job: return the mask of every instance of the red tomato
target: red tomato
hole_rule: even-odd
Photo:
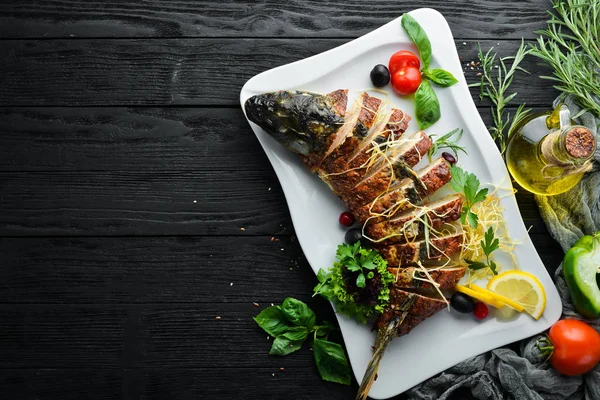
[[[573,376],[580,375],[589,371],[597,365],[600,361],[600,334],[591,327],[582,321],[569,319],[559,321],[551,327],[548,335],[554,349],[551,357],[550,362],[554,369],[562,374],[569,376]]]
[[[393,54],[389,61],[389,70],[391,74],[404,67],[411,66],[420,69],[420,62],[419,58],[415,54],[411,52],[406,50],[402,50],[397,52]]]
[[[402,95],[406,95],[414,93],[418,88],[421,83],[422,79],[420,71],[418,68],[411,66],[405,66],[393,73],[391,78],[391,82],[393,87],[398,93]]]

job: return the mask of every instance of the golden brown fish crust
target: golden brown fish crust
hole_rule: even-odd
[[[428,279],[426,275],[419,269],[414,267],[408,267],[406,268],[388,268],[388,271],[394,275],[396,279],[394,285],[398,288],[419,288],[427,290],[435,290],[434,286],[429,282],[414,278]],[[439,289],[450,289],[455,287],[465,274],[466,267],[455,267],[451,268],[446,268],[427,270],[432,280],[440,285]]]
[[[449,257],[460,252],[460,247],[463,241],[463,232],[452,234],[435,238],[429,240],[429,246],[427,246],[425,240],[420,240],[408,243],[392,244],[381,246],[375,246],[385,260],[392,266],[401,266],[418,262],[416,261],[435,260],[447,256]]]
[[[447,197],[431,204],[429,209],[421,211],[419,209],[407,210],[389,219],[374,223],[369,222],[365,228],[365,232],[369,238],[376,241],[383,238],[388,238],[382,244],[387,243],[404,242],[408,239],[415,237],[423,233],[425,229],[424,220],[428,221],[429,227],[435,230],[440,229],[444,224],[459,220],[462,209],[462,196],[455,194]],[[414,219],[420,212],[419,219]],[[389,236],[394,234],[399,234],[396,236]]]

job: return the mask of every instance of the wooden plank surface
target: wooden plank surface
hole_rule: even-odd
[[[154,40],[14,40],[3,41],[0,47],[0,83],[4,89],[0,93],[0,106],[69,106],[188,105],[192,106],[215,105],[239,107],[239,91],[247,80],[259,73],[336,47],[348,41],[344,39],[176,39]],[[540,79],[536,76],[547,72],[530,56],[521,66],[535,72],[534,76],[516,74],[511,90],[528,94],[520,100],[532,106],[549,105],[556,96],[549,81]],[[477,60],[477,41],[456,40],[457,47],[468,82],[478,82],[477,69],[468,64]],[[520,41],[492,41],[480,41],[484,51],[495,45],[501,56],[514,55]],[[472,87],[473,98],[479,103],[479,90]],[[489,102],[481,102],[485,107]]]
[[[516,2],[486,0],[447,2],[431,0],[402,2],[383,0],[367,5],[358,1],[254,1],[112,0],[105,2],[58,0],[48,2],[5,0],[0,5],[0,131],[0,351],[0,394],[9,399],[193,399],[228,400],[233,398],[282,399],[346,399],[354,397],[358,384],[348,387],[322,382],[308,347],[290,357],[268,357],[270,341],[252,319],[260,310],[289,296],[307,301],[321,319],[336,321],[329,303],[310,294],[317,281],[298,244],[279,182],[239,108],[239,91],[245,81],[257,73],[331,49],[370,31],[416,7],[435,7],[448,18],[468,83],[478,80],[476,62],[477,42],[485,49],[495,46],[501,55],[513,55],[522,36],[532,42],[534,30],[545,27],[547,0]],[[562,253],[542,223],[532,195],[519,192],[516,197],[533,242],[549,272],[561,261]],[[545,110],[557,94],[549,83],[536,77],[548,72],[529,57],[523,65],[533,74],[516,78],[513,87],[528,104]],[[485,123],[490,124],[489,103],[478,101],[478,89],[471,89]]]
[[[262,305],[280,301],[289,296],[310,301],[310,294],[317,281],[296,239],[284,236],[278,237],[273,241],[270,236],[211,236],[207,237],[164,237],[142,238],[131,237],[103,238],[0,238],[0,252],[3,257],[1,277],[3,284],[0,290],[0,304],[127,304],[190,303],[199,304],[220,302],[241,304],[245,310],[255,302]],[[548,270],[554,270],[562,256],[562,251],[547,234],[532,234],[531,237]]]
[[[94,2],[83,0],[57,0],[48,5],[31,0],[5,0],[0,7],[0,37],[9,38],[36,37],[50,38],[63,37],[358,37],[396,18],[405,12],[422,7],[434,8],[444,14],[456,38],[534,38],[534,30],[543,29],[548,3],[544,0],[531,0],[519,2],[486,0],[441,2],[434,0],[405,1],[401,2],[390,0],[367,3],[357,0],[312,1],[291,0],[274,0],[257,2],[250,0],[228,0],[216,2],[208,0],[146,0]]]

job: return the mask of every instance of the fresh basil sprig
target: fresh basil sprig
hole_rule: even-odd
[[[421,59],[423,63],[421,73],[423,80],[415,95],[416,116],[419,123],[420,129],[426,129],[438,121],[441,115],[439,102],[435,93],[428,80],[441,87],[450,87],[459,81],[449,72],[441,68],[429,69],[432,57],[432,50],[430,41],[427,35],[420,25],[413,17],[408,14],[404,14],[401,19],[401,24],[411,39],[416,45],[419,51]]]
[[[275,338],[269,354],[284,356],[299,350],[310,334],[313,334],[313,351],[317,367],[323,380],[349,385],[351,381],[351,375],[348,361],[341,345],[327,340],[329,333],[335,329],[334,325],[326,321],[321,325],[316,325],[316,318],[314,312],[302,301],[292,298],[286,298],[281,306],[272,306],[265,309],[253,320],[267,333]]]
[[[418,22],[409,14],[404,14],[401,19],[401,24],[407,33],[408,35],[418,48],[423,64],[424,70],[427,70],[430,66],[432,54],[432,50],[430,41],[427,35]]]
[[[423,80],[415,94],[416,119],[419,123],[420,129],[426,129],[438,121],[441,116],[439,101],[433,89],[427,80]]]

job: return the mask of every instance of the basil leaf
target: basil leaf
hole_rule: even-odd
[[[315,359],[319,372],[323,380],[348,385],[351,383],[351,375],[350,370],[346,356],[342,347],[338,344],[321,339],[314,339],[313,350]]]
[[[411,39],[416,45],[419,51],[421,59],[423,62],[423,69],[426,70],[429,68],[432,53],[431,44],[426,33],[415,19],[408,14],[404,14],[401,19],[401,24]]]
[[[458,82],[456,78],[449,72],[445,70],[441,69],[434,69],[432,70],[424,70],[424,76],[436,84],[442,87],[450,87]]]
[[[316,334],[319,338],[320,337],[328,335],[331,331],[335,330],[336,328],[331,322],[327,321],[325,321],[322,325],[317,327],[316,330]]]
[[[441,116],[439,101],[433,89],[428,81],[423,81],[417,90],[415,95],[416,117],[419,123],[420,129],[425,129],[429,127],[439,120]]]
[[[315,325],[316,319],[314,312],[303,302],[299,300],[292,298],[286,298],[282,304],[281,309],[286,318],[290,322],[294,325],[304,326],[310,329]]]
[[[279,306],[273,306],[265,309],[257,316],[253,318],[261,328],[271,336],[276,337],[280,335],[291,328],[291,326]]]
[[[277,355],[284,356],[294,352],[300,349],[304,341],[305,340],[291,340],[283,336],[278,336],[273,342],[271,349],[269,353],[271,355]]]

